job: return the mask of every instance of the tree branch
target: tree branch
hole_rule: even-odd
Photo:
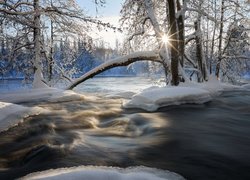
[[[154,52],[150,51],[145,51],[147,52],[138,52],[125,56],[119,57],[102,64],[91,70],[79,78],[77,79],[68,87],[65,89],[72,89],[81,83],[95,76],[96,75],[101,73],[109,69],[116,67],[122,66],[126,66],[132,63],[139,61],[151,61],[155,62],[162,63],[158,54]]]

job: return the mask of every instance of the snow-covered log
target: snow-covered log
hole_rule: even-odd
[[[132,63],[139,61],[151,61],[155,62],[162,63],[162,62],[158,54],[159,53],[157,53],[153,51],[144,51],[140,52],[136,52],[132,54],[116,58],[106,62],[100,65],[93,69],[74,81],[71,85],[66,88],[68,89],[72,89],[78,85],[79,84],[95,76],[96,75],[101,73],[112,68],[122,66],[126,66]]]

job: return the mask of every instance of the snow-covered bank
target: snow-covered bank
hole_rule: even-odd
[[[178,105],[186,103],[195,103],[199,104],[204,103],[211,100],[212,98],[209,93],[208,91],[201,89],[197,88],[183,87],[157,87],[152,89],[146,90],[141,93],[134,95],[131,100],[125,103],[124,106],[126,108],[140,108],[149,111],[154,111],[161,107],[172,105]]]
[[[38,107],[32,107],[32,108],[14,104],[10,103],[2,102],[0,100],[0,131],[2,131],[6,130],[11,127],[14,126],[24,118],[28,116],[38,114],[42,112],[45,112],[45,109]]]
[[[241,87],[247,90],[250,90],[250,84],[246,84]]]
[[[77,100],[81,100],[85,99],[85,96],[76,93],[72,91],[66,91],[57,89],[49,88],[44,88],[40,89],[34,89],[17,91],[13,92],[3,93],[0,94],[0,131],[3,131],[8,129],[9,128],[14,126],[20,122],[26,117],[33,115],[35,115],[48,112],[49,111],[45,109],[40,107],[26,107],[22,105],[18,105],[13,103],[19,103],[39,101],[56,102],[70,101]]]
[[[34,101],[39,101],[58,102],[74,100],[82,100],[86,97],[82,95],[69,90],[67,91],[54,88],[40,88],[42,89],[37,89],[21,90],[12,92],[2,93],[0,95],[0,101],[15,103],[29,102]]]
[[[119,98],[128,99],[122,104],[126,108],[140,108],[149,111],[154,111],[161,107],[171,105],[178,105],[188,103],[194,103],[199,104],[204,103],[213,99],[213,97],[219,95],[221,92],[234,89],[239,90],[248,90],[250,86],[248,84],[241,86],[235,86],[221,83],[211,76],[209,81],[204,83],[196,83],[190,82],[181,84],[177,87],[164,87],[152,86],[153,84],[149,79],[143,81],[139,78],[128,78],[118,79],[116,82],[113,78],[103,84],[103,81],[94,81],[94,85],[88,84],[92,88],[90,92],[95,93],[94,89],[100,90],[101,93],[107,87],[113,89],[101,94],[108,98]],[[96,99],[94,96],[80,94],[73,91],[68,91],[52,88],[44,88],[38,89],[21,90],[13,92],[5,92],[0,93],[0,102],[7,102],[2,104],[0,107],[0,116],[1,124],[7,124],[1,126],[1,130],[5,129],[13,123],[14,124],[21,120],[28,115],[37,114],[38,112],[36,106],[35,109],[13,104],[6,104],[10,103],[39,102],[41,101],[52,102],[57,102],[81,100]],[[13,120],[9,121],[7,117],[11,117]],[[81,88],[78,92],[83,92]],[[96,94],[100,95],[99,90]],[[130,81],[131,84],[127,85]]]
[[[82,166],[78,167],[68,168],[63,168],[51,170],[35,173],[33,173],[22,178],[20,179],[27,180],[25,179],[34,180],[48,180],[46,179],[53,180],[64,180],[62,179],[81,180],[183,180],[185,179],[181,176],[175,173],[165,170],[161,170],[153,168],[142,167],[134,167],[122,169],[122,168],[109,167],[87,166]]]
[[[123,106],[125,108],[138,108],[143,109],[147,111],[155,111],[161,107],[172,105],[179,105],[188,103],[201,104],[212,100],[216,96],[220,94],[223,91],[235,89],[243,89],[243,87],[220,83],[215,77],[210,77],[210,81],[203,83],[195,83],[191,82],[183,83],[176,87],[171,86],[159,87],[153,87],[146,89],[140,93],[134,95],[130,101],[124,101]]]

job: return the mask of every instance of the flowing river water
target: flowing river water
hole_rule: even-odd
[[[210,102],[200,105],[189,104],[164,107],[155,112],[151,113],[138,109],[122,109],[123,98],[114,98],[98,96],[94,99],[86,99],[75,101],[67,101],[58,103],[38,102],[20,103],[26,106],[39,106],[51,110],[51,112],[27,117],[21,123],[5,132],[0,132],[0,179],[12,179],[20,177],[32,172],[62,167],[85,165],[127,167],[140,165],[173,171],[188,179],[204,180],[209,179],[246,179],[250,179],[250,91],[237,90],[224,92]],[[120,83],[116,88],[124,88]]]

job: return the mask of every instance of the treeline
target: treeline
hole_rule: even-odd
[[[60,39],[60,41],[53,46],[52,65],[51,73],[49,67],[50,60],[49,53],[50,47],[48,48],[44,47],[42,55],[42,65],[45,78],[50,79],[49,75],[52,75],[54,80],[58,80],[63,78],[67,80],[74,78],[76,78],[108,60],[112,59],[121,55],[121,49],[115,48],[114,49],[105,47],[102,43],[98,43],[102,46],[95,46],[90,38],[89,39],[81,40],[80,39],[71,41],[67,39]],[[31,81],[34,73],[34,67],[31,60],[33,56],[33,51],[27,47],[16,50],[18,51],[13,51],[18,44],[11,39],[1,40],[0,49],[1,49],[0,56],[0,74],[1,78],[20,78],[24,79],[28,82]],[[127,67],[118,67],[105,72],[100,75],[103,76],[125,76],[146,75],[150,72],[152,72],[152,65],[149,64],[149,62],[139,62]]]

